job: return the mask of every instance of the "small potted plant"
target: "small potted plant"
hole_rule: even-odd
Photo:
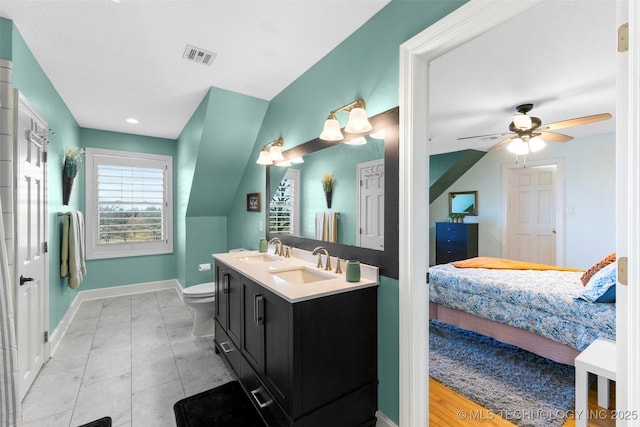
[[[332,191],[335,185],[335,179],[332,175],[328,173],[324,173],[321,179],[322,186],[324,191],[327,204],[327,208],[331,208]]]

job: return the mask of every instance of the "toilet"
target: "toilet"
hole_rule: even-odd
[[[196,337],[214,336],[215,296],[215,282],[209,282],[187,287],[182,290],[182,301],[194,311],[194,322],[191,334]],[[241,248],[228,250],[231,252],[236,252],[247,251],[247,249]]]
[[[215,282],[209,282],[187,287],[182,290],[182,298],[184,303],[194,311],[194,321],[191,335],[198,337],[214,336],[215,293]]]

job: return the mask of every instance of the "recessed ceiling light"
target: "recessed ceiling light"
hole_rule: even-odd
[[[126,121],[127,122],[131,124],[136,124],[140,122],[137,119],[133,118],[127,118]]]

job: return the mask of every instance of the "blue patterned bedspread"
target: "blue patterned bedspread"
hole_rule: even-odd
[[[444,264],[430,267],[430,300],[444,306],[473,314],[477,316],[526,330],[567,345],[581,351],[597,338],[606,338],[615,340],[615,303],[593,303],[576,299],[583,287],[580,281],[581,272],[517,270],[495,270],[479,268],[457,268],[450,264]]]

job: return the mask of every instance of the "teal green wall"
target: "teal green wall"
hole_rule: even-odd
[[[235,198],[244,168],[248,160],[268,104],[266,101],[216,88],[211,88],[186,125],[178,139],[177,230],[174,249],[177,257],[176,278],[185,286],[211,281],[213,275],[196,271],[200,263],[212,262],[211,254],[228,251],[226,219],[231,203]]]
[[[79,127],[70,112],[30,51],[20,34],[11,21],[2,19],[0,23],[1,28],[0,37],[4,39],[7,33],[6,25],[11,27],[12,41],[8,59],[12,61],[13,86],[21,91],[29,102],[47,122],[52,131],[48,148],[48,193],[49,211],[48,215],[49,227],[49,288],[50,306],[49,323],[52,329],[56,327],[77,294],[75,290],[66,287],[66,280],[59,277],[61,229],[57,212],[81,208],[79,194],[76,188],[73,193],[68,206],[62,206],[62,187],[61,180],[64,151],[67,147],[80,146]]]
[[[177,257],[176,276],[181,283],[186,287],[186,272],[185,263],[187,235],[186,213],[193,180],[199,145],[202,137],[209,97],[205,97],[193,114],[178,138],[177,147],[177,161],[174,167],[177,178],[177,185],[174,189],[174,202],[176,206],[175,232],[174,251]]]
[[[274,98],[270,103],[251,156],[253,160],[248,163],[228,220],[229,227],[228,236],[230,246],[255,249],[260,238],[265,232],[258,229],[265,216],[245,212],[245,193],[265,191],[265,168],[255,164],[261,145],[279,136],[283,137],[287,149],[315,138],[319,135],[328,112],[359,97],[365,98],[369,115],[380,113],[398,105],[399,57],[399,45],[463,4],[465,1],[412,1],[394,0],[337,47]],[[379,409],[394,422],[399,423],[398,383],[399,379],[398,348],[398,280],[382,277],[379,292],[378,360],[379,364]],[[346,124],[346,114],[337,113],[342,125]]]
[[[175,279],[176,275],[176,257],[175,253],[168,254],[117,258],[86,260],[87,273],[80,289],[85,290]],[[173,157],[175,170],[176,144],[175,140],[91,129],[80,128],[80,145],[85,148],[89,147],[96,148],[166,155]],[[80,199],[79,208],[85,213],[85,169],[83,165],[75,181],[72,196]],[[174,202],[174,230],[175,226],[175,200]],[[174,189],[177,176],[174,172]]]
[[[301,197],[300,212],[301,218],[300,231],[302,236],[315,238],[315,212],[331,211],[339,213],[338,226],[338,243],[352,245],[356,243],[356,234],[358,194],[358,187],[357,164],[384,158],[384,141],[367,137],[367,145],[352,145],[340,144],[324,150],[305,156],[305,163],[301,165]],[[332,202],[331,209],[327,209],[324,191],[320,179],[325,172],[334,175],[335,185],[332,195]]]
[[[188,217],[186,220],[186,229],[187,231],[186,240],[188,244],[186,249],[185,258],[188,262],[185,277],[185,286],[214,281],[214,278],[212,254],[219,253],[227,251],[227,220],[226,216],[214,217]],[[211,263],[213,270],[201,272],[197,270],[198,264]]]

